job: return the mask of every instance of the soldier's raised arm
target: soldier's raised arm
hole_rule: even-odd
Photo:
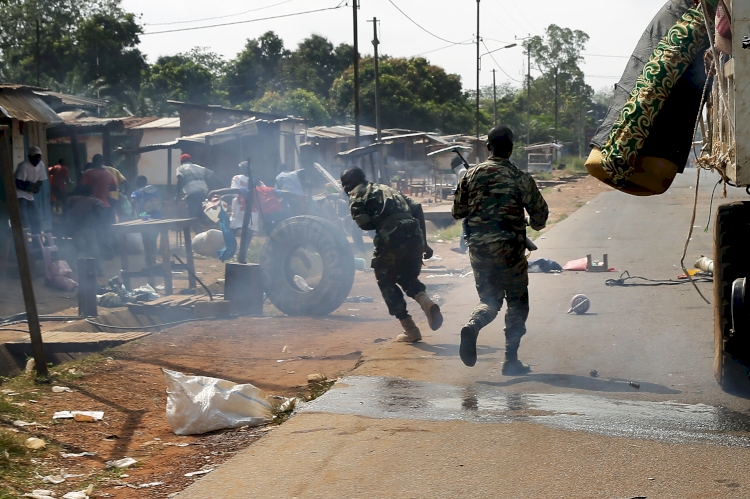
[[[542,230],[546,225],[549,213],[548,206],[537,186],[533,178],[525,176],[526,184],[523,189],[523,196],[522,200],[524,207],[528,213],[530,221],[529,224],[533,230]]]

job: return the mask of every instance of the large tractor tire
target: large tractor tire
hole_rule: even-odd
[[[750,383],[748,372],[750,368],[750,335],[745,331],[733,331],[732,310],[732,290],[736,279],[750,276],[750,202],[735,202],[718,207],[715,226],[714,257],[714,308],[715,344],[714,373],[719,384],[725,391],[746,393],[750,392]]]
[[[328,315],[343,304],[352,288],[355,270],[353,253],[349,243],[343,232],[327,220],[312,216],[296,216],[285,221],[272,231],[267,242],[262,249],[260,261],[263,277],[264,289],[271,303],[282,312],[291,316],[317,316]]]

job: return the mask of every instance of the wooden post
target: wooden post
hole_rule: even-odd
[[[162,259],[162,263],[164,271],[165,295],[169,296],[173,294],[173,286],[171,262],[172,257],[171,254],[169,238],[169,230],[165,230],[161,232],[160,242],[160,246]]]
[[[111,141],[110,132],[109,128],[105,127],[102,133],[102,151],[103,161],[105,165],[112,166],[111,157]]]
[[[191,233],[190,225],[188,225],[183,229],[184,237],[184,243],[186,255],[186,260],[188,268],[190,272],[188,272],[189,286],[192,289],[196,288],[195,270],[194,265],[194,260],[192,248]]]
[[[96,292],[96,261],[92,258],[78,258],[78,274],[79,284],[78,288],[79,316],[86,317],[94,317],[98,315]]]
[[[237,256],[238,263],[245,264],[247,263],[247,254],[248,248],[253,236],[249,227],[251,220],[251,212],[254,200],[255,190],[253,175],[249,167],[248,168],[248,188],[245,197],[245,211],[243,217],[243,222],[240,241],[239,252]],[[250,163],[250,159],[248,156],[248,166]],[[259,208],[260,206],[260,199],[259,201]]]
[[[0,130],[0,168],[2,172],[8,212],[10,220],[21,283],[35,366],[38,376],[45,378],[48,374],[47,364],[33,287],[32,279],[17,195],[15,185],[14,170],[11,158],[7,130]]]
[[[78,148],[77,134],[73,130],[70,135],[72,150],[73,160],[74,166],[74,170],[76,177],[76,183],[79,185],[83,174]]]

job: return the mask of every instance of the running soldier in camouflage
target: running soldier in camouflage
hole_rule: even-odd
[[[399,319],[404,329],[403,333],[398,336],[397,341],[414,342],[421,340],[421,333],[408,312],[403,293],[417,301],[425,312],[431,330],[437,330],[441,325],[443,319],[438,305],[432,301],[426,293],[425,285],[419,281],[423,257],[429,259],[434,251],[427,245],[424,218],[421,205],[389,186],[367,182],[363,169],[355,167],[346,170],[341,176],[342,186],[350,198],[350,209],[353,219],[362,230],[376,230],[372,264],[377,282],[390,314]]]
[[[508,127],[495,127],[488,135],[488,148],[492,155],[487,161],[471,168],[459,183],[455,195],[452,213],[455,219],[467,218],[469,231],[466,237],[480,303],[474,310],[468,323],[461,331],[460,355],[463,362],[470,367],[476,364],[476,342],[480,330],[495,319],[505,299],[507,306],[505,321],[506,351],[502,372],[507,375],[522,374],[530,371],[529,366],[519,361],[517,354],[521,338],[526,332],[525,323],[529,313],[527,261],[525,257],[525,210],[529,216],[528,223],[533,229],[540,230],[545,227],[548,216],[548,207],[531,176],[519,170],[509,159],[513,148],[513,133]]]

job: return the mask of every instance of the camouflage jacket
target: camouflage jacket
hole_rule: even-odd
[[[358,226],[364,230],[376,230],[379,237],[386,243],[396,232],[401,231],[415,236],[417,231],[422,238],[419,222],[413,216],[414,211],[421,205],[399,191],[388,186],[369,182],[364,182],[350,192],[350,210],[352,217]]]
[[[508,159],[491,157],[486,161],[470,169],[459,183],[455,194],[452,214],[455,219],[467,218],[470,231],[493,235],[497,235],[496,240],[512,237],[525,231],[525,210],[529,213],[531,227],[536,230],[544,228],[549,214],[548,207],[535,182],[529,174],[521,171]]]

